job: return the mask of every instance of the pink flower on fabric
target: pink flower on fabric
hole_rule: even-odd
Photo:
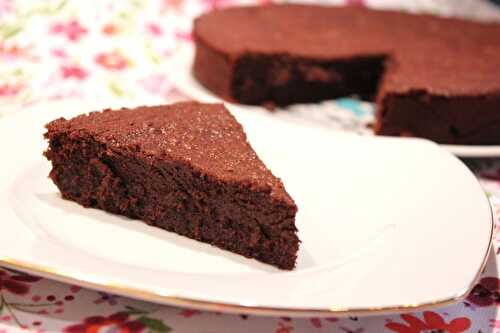
[[[100,65],[110,70],[122,70],[128,67],[129,63],[127,59],[118,51],[114,51],[110,52],[104,53],[99,53],[95,58],[95,62]]]
[[[63,78],[66,79],[70,79],[72,78],[78,80],[84,80],[88,76],[88,72],[82,68],[76,65],[72,65],[74,66],[62,66],[61,69],[61,73]]]
[[[182,41],[192,42],[193,40],[192,34],[188,32],[178,31],[177,30],[174,34],[175,38]]]
[[[465,332],[471,325],[470,319],[465,317],[456,318],[447,323],[438,313],[431,311],[425,311],[423,314],[423,320],[413,315],[408,314],[404,314],[400,316],[406,323],[388,322],[385,327],[395,332],[402,333],[423,333],[432,332],[455,333]]]
[[[310,321],[312,325],[316,328],[321,328],[322,326],[321,320],[318,318],[310,318]]]
[[[500,328],[500,320],[491,319],[489,320],[490,324],[489,326],[492,328]]]
[[[233,1],[231,0],[202,0],[203,3],[211,10],[218,9],[216,8],[221,8],[232,5]]]
[[[58,58],[66,58],[67,56],[67,54],[65,50],[64,49],[56,48],[57,49],[52,49],[51,52],[52,55]]]
[[[74,285],[70,287],[70,291],[73,293],[77,293],[81,291],[83,289],[79,286]]]
[[[0,16],[1,18],[1,14],[6,13],[4,14],[14,11],[14,2],[9,0],[0,0]],[[0,329],[0,333],[2,332]]]
[[[285,323],[279,322],[278,324],[278,328],[276,329],[275,333],[291,333],[293,330],[293,326],[287,325]]]
[[[25,295],[29,293],[30,288],[29,284],[42,280],[40,278],[25,274],[10,274],[6,271],[0,270],[0,291],[4,290],[17,295]]]
[[[154,23],[149,23],[151,24],[147,24],[146,27],[147,29],[152,35],[157,37],[162,35],[163,34],[163,30],[162,29],[158,24]]]
[[[165,75],[159,74],[155,74],[144,78],[139,81],[139,83],[144,89],[146,91],[151,94],[158,95],[165,95],[172,91],[172,85]]]
[[[26,49],[27,48],[23,48],[18,45],[14,44],[6,45],[8,44],[0,42],[0,57],[8,59],[17,59],[22,57],[26,55],[27,54]]]
[[[102,34],[110,36],[113,35],[117,34],[119,32],[119,28],[114,24],[112,23],[108,23],[104,25],[101,30]]]
[[[74,41],[78,41],[82,36],[88,32],[88,30],[82,26],[80,24],[77,20],[72,20],[66,23],[60,23],[62,22],[57,23],[52,26],[51,31],[54,34],[62,34],[66,36],[69,40]]]
[[[3,83],[5,84],[0,84],[0,97],[11,97],[17,95],[20,91],[22,87],[20,84],[15,84]],[[2,277],[2,271],[0,271],[0,280]],[[0,290],[1,288],[1,281],[0,283]]]
[[[178,314],[186,318],[189,318],[193,316],[194,315],[201,314],[201,311],[195,310],[191,310],[187,309],[182,311]]]
[[[489,306],[495,304],[500,304],[500,280],[495,277],[483,277],[479,282],[472,290],[468,296],[467,301],[475,305],[482,307]]]
[[[102,332],[125,333],[130,333],[141,332],[145,328],[144,324],[137,320],[131,320],[128,314],[121,312],[122,313],[117,313],[107,317],[101,316],[97,316],[86,318],[83,323],[69,326],[64,328],[63,332],[68,333],[93,333]]]
[[[164,11],[171,10],[172,8],[174,9],[178,9],[184,4],[184,0],[163,0],[162,3],[161,10]]]

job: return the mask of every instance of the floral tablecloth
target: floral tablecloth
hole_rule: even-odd
[[[202,12],[217,7],[245,3],[266,3],[270,0],[164,0],[152,1],[130,0],[73,1],[63,0],[0,0],[0,119],[31,105],[52,100],[77,99],[97,101],[136,100],[149,103],[159,103],[182,98],[182,93],[174,88],[165,65],[180,43],[189,43],[192,18]],[[497,273],[500,238],[495,237],[493,250],[482,278],[466,300],[453,306],[419,313],[358,318],[274,318],[204,312],[158,305],[85,289],[0,268],[0,333],[14,332],[25,329],[41,332],[197,332],[201,333],[232,332],[273,332],[277,333],[304,332],[392,332],[407,333],[430,332],[500,332],[500,316],[497,312],[497,306],[500,302],[500,280]],[[349,5],[364,5],[402,7],[412,11],[424,11],[500,20],[500,9],[491,3],[478,0],[429,0],[409,1],[387,0],[374,1],[346,0]],[[498,224],[495,231],[500,227],[500,159],[464,161],[475,171],[490,199]]]

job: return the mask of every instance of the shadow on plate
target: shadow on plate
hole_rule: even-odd
[[[272,266],[223,250],[211,245],[197,241],[148,225],[142,221],[128,218],[120,215],[114,215],[98,209],[90,208],[85,208],[73,202],[62,199],[59,193],[39,193],[34,195],[45,204],[49,205],[56,209],[64,211],[65,214],[84,216],[98,223],[102,223],[114,225],[120,228],[124,228],[136,233],[140,233],[145,234],[149,237],[153,237],[162,241],[168,242],[184,250],[188,250],[202,253],[205,255],[223,257],[228,260],[239,264],[249,266],[256,270],[264,272],[281,272],[280,270]],[[302,264],[308,265],[303,260]],[[307,253],[300,254],[307,256]]]

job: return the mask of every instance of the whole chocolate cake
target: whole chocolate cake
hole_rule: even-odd
[[[63,197],[87,207],[94,207],[110,212],[144,220],[148,224],[192,238],[285,269],[293,269],[299,245],[295,224],[296,205],[284,188],[282,182],[268,170],[252,149],[241,126],[223,105],[185,102],[171,105],[95,112],[68,120],[62,118],[48,123],[45,137],[49,142],[49,147],[45,154],[53,166],[50,176],[59,189]]]
[[[314,102],[349,95],[356,95],[376,101],[377,111],[375,130],[377,134],[425,137],[441,143],[458,144],[500,144],[500,24],[474,22],[458,19],[352,7],[340,7],[286,4],[255,7],[238,7],[213,11],[196,19],[194,26],[196,53],[193,72],[196,78],[211,91],[229,101],[247,104],[265,105],[269,104],[284,105],[302,102]]]

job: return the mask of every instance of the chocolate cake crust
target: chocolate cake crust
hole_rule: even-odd
[[[196,45],[196,55],[192,73],[205,87],[228,101],[258,105],[275,104],[284,106],[299,102],[315,102],[340,96],[357,95],[366,99],[375,99],[377,106],[376,134],[420,136],[442,143],[461,144],[500,144],[500,134],[492,133],[491,124],[499,121],[500,113],[491,111],[500,108],[500,24],[475,22],[459,19],[353,7],[341,7],[285,4],[279,5],[236,7],[213,11],[197,18],[193,29]],[[429,102],[423,104],[414,99],[409,113],[404,111],[400,98],[407,100],[425,95]],[[430,129],[423,130],[431,121],[441,121]],[[461,110],[462,116],[456,116],[457,106]],[[459,104],[466,100],[467,109]]]
[[[286,269],[292,269],[295,264],[299,243],[294,222],[297,207],[285,190],[282,182],[267,169],[248,143],[242,127],[221,104],[202,104],[191,101],[167,106],[143,107],[113,111],[94,112],[68,120],[60,118],[48,124],[45,137],[49,142],[49,147],[45,154],[54,167],[49,175],[66,199],[73,200],[86,207],[92,207],[143,220],[147,223],[249,257]]]

